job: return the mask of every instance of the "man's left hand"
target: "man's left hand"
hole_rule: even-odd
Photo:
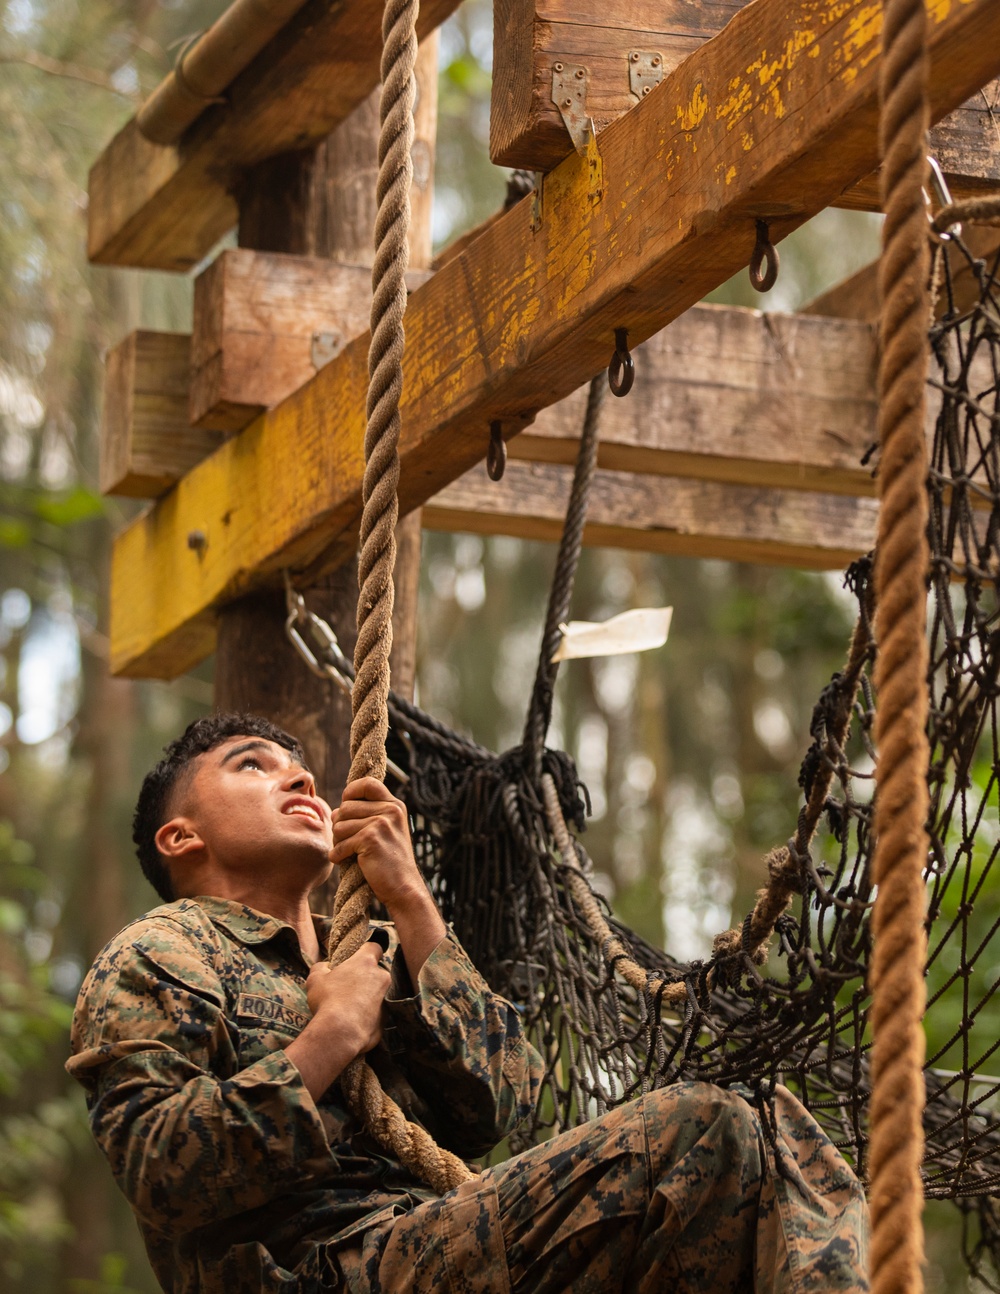
[[[383,903],[394,921],[409,971],[414,983],[426,958],[448,932],[417,866],[410,837],[406,806],[375,778],[367,777],[348,784],[344,791],[340,807],[333,812],[333,848],[330,855],[332,863],[343,864],[354,854],[375,897]]]
[[[333,848],[329,857],[334,864],[343,864],[354,854],[374,895],[392,914],[418,897],[422,899],[428,894],[415,860],[410,837],[407,808],[375,777],[366,777],[350,783],[345,788],[340,806],[333,811]]]

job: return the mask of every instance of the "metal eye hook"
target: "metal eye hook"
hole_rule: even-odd
[[[615,350],[608,367],[608,378],[610,389],[616,397],[625,397],[632,388],[635,375],[634,362],[628,347],[628,329],[618,327],[615,331]]]
[[[951,207],[953,200],[946,179],[938,161],[934,156],[928,155],[926,159],[929,167],[931,184],[940,208]],[[943,243],[962,235],[962,224],[957,222],[942,230],[937,228],[935,215],[931,198],[926,189],[922,189],[927,212],[927,217],[930,224],[932,237]]]
[[[500,420],[493,420],[490,425],[490,439],[487,454],[487,470],[489,478],[495,482],[501,480],[504,474],[507,460],[507,446],[502,434],[502,426]]]
[[[762,293],[769,291],[774,285],[778,276],[780,261],[779,255],[769,236],[769,223],[759,218],[756,222],[756,240],[749,264],[749,277],[752,288]]]

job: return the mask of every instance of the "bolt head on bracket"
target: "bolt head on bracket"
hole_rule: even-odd
[[[593,121],[587,110],[587,94],[589,86],[589,70],[584,66],[554,62],[552,77],[552,99],[559,111],[576,151],[582,155],[586,155],[589,138],[597,137]]]
[[[638,101],[646,96],[654,86],[660,83],[663,77],[663,57],[659,51],[633,50],[628,54],[629,84],[631,93]]]

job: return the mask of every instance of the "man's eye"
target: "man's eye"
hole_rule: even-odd
[[[262,770],[263,766],[261,762],[256,756],[249,755],[241,759],[237,767],[241,770],[248,767],[253,767]]]

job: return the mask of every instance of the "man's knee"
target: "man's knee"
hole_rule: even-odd
[[[728,1179],[742,1191],[751,1190],[759,1183],[762,1170],[760,1127],[757,1115],[742,1097],[708,1083],[682,1083],[650,1093],[641,1102],[649,1151],[653,1184],[679,1171],[694,1186],[697,1181],[707,1185]]]

